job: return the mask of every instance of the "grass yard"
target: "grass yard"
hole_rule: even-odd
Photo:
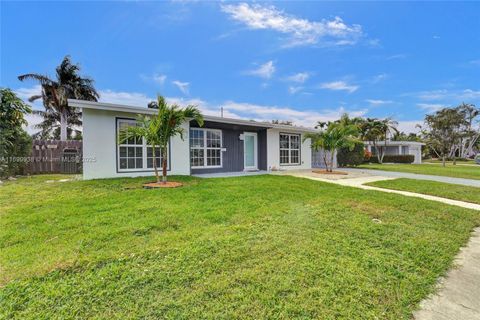
[[[442,197],[457,200],[480,204],[480,188],[444,183],[433,181],[419,180],[403,178],[398,179],[379,181],[365,184],[367,185],[389,189],[407,191],[430,195]]]
[[[38,176],[4,183],[0,188],[0,319],[39,319],[107,318],[112,319],[191,318],[250,319],[272,318],[279,319],[409,319],[420,301],[432,292],[437,280],[450,266],[460,247],[467,242],[472,229],[480,224],[480,212],[397,195],[357,189],[286,176],[255,176],[221,179],[201,179],[190,177],[174,177],[186,183],[184,187],[175,189],[145,190],[140,187],[148,178],[45,183],[61,177]]]
[[[421,174],[443,176],[472,179],[480,179],[480,166],[474,166],[456,165],[448,164],[444,167],[438,164],[427,164],[363,164],[357,167],[359,168],[390,171],[403,172]]]

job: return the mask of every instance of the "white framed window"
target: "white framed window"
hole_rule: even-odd
[[[146,142],[144,138],[133,138],[133,137],[123,142],[119,142],[117,146],[117,166],[118,172],[149,171],[153,171],[153,148]],[[117,140],[122,129],[124,131],[127,127],[136,125],[136,121],[133,119],[117,119]],[[161,169],[162,159],[161,149],[158,145],[155,149],[156,157],[157,167]],[[167,160],[167,168],[169,167],[168,158]],[[167,155],[169,151],[167,145]]]
[[[279,141],[280,151],[280,165],[300,165],[300,152],[301,138],[300,134],[280,133]]]
[[[218,168],[222,167],[222,131],[217,129],[213,129],[191,128],[189,136],[190,144],[190,163],[192,168]]]

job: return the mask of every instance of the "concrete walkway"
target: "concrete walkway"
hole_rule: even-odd
[[[441,176],[418,174],[412,173],[398,172],[367,169],[342,168],[338,170],[349,172],[359,172],[372,175],[387,177],[401,178],[405,178],[421,180],[427,180],[454,184],[463,185],[467,186],[480,187],[480,180],[459,178]]]
[[[420,304],[420,310],[416,311],[413,315],[416,320],[480,320],[480,228],[476,228],[466,247],[462,248],[455,261],[456,267],[452,268],[442,280],[438,284],[438,292],[432,295]]]

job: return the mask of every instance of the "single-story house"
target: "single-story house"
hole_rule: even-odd
[[[317,131],[312,128],[275,124],[264,122],[209,116],[204,116],[204,126],[200,127],[194,120],[182,124],[185,131],[184,140],[177,135],[171,139],[168,148],[168,173],[178,175],[265,170],[311,169],[312,165],[312,153],[309,139],[303,141],[304,133]],[[156,109],[70,99],[69,106],[82,109],[83,133],[83,179],[144,176],[153,174],[153,159],[152,148],[147,145],[143,139],[132,139],[122,143],[118,143],[118,134],[123,127],[135,125],[138,114],[151,115],[156,113]],[[159,154],[157,156],[158,166],[160,166]]]
[[[412,141],[391,141],[387,140],[387,146],[385,151],[385,155],[414,155],[414,162],[412,163],[418,164],[422,164],[422,146],[425,145],[424,143]],[[373,142],[365,142],[368,151],[372,152],[372,156],[376,154],[376,151],[373,145]],[[385,147],[385,141],[380,141],[376,143],[378,147]]]

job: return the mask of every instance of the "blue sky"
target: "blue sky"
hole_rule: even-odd
[[[33,82],[19,82],[16,76],[33,71],[53,76],[55,67],[67,53],[82,66],[82,73],[95,79],[102,101],[143,106],[159,92],[173,102],[198,104],[206,114],[219,115],[219,107],[224,107],[226,116],[263,120],[279,119],[290,120],[299,125],[312,125],[319,120],[331,120],[343,113],[375,117],[393,116],[400,124],[400,128],[410,132],[424,117],[425,113],[464,102],[480,104],[480,3],[343,2],[206,2],[184,1],[162,2],[7,2],[1,1],[1,86],[13,88],[23,99],[39,90]]]

